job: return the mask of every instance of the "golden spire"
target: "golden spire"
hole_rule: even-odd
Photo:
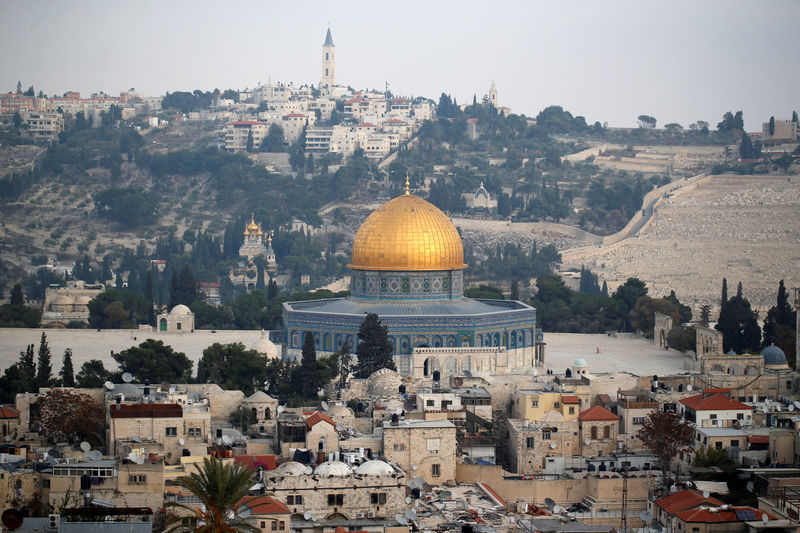
[[[406,176],[405,185],[405,195],[410,195],[410,184],[408,172],[407,172]]]

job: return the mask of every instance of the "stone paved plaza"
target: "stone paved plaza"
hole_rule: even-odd
[[[82,363],[91,359],[101,359],[108,370],[116,368],[116,364],[110,355],[111,350],[117,352],[138,344],[149,338],[162,340],[177,351],[185,353],[194,363],[193,374],[203,350],[215,342],[224,343],[241,342],[249,349],[260,339],[261,332],[250,330],[239,331],[229,330],[215,332],[201,330],[185,334],[173,334],[145,333],[134,330],[95,330],[27,329],[1,328],[0,333],[0,369],[4,369],[18,360],[19,352],[32,342],[37,350],[41,332],[46,332],[53,356],[53,373],[57,374],[61,367],[64,350],[68,347],[73,350],[73,362],[76,374]],[[579,356],[588,360],[592,373],[619,372],[629,372],[637,375],[666,374],[684,371],[685,356],[674,351],[659,350],[653,343],[642,338],[626,335],[618,336],[553,333],[546,333],[544,339],[546,343],[546,361],[548,368],[562,374]]]
[[[796,176],[717,176],[695,189],[678,192],[674,197],[666,199],[657,209],[652,222],[640,235],[607,247],[569,251],[564,254],[565,266],[579,267],[584,263],[613,289],[629,277],[638,277],[647,283],[651,294],[662,296],[674,290],[682,301],[692,306],[695,313],[703,303],[712,305],[712,315],[717,310],[722,278],[727,277],[730,295],[734,295],[738,281],[743,283],[744,294],[763,317],[770,306],[774,305],[779,280],[784,279],[787,287],[800,286],[800,179]]]

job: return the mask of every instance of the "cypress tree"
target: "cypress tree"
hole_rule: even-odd
[[[25,351],[21,351],[18,365],[25,385],[25,392],[34,392],[36,381],[36,365],[34,359],[34,344],[28,344]]]
[[[60,372],[62,386],[67,387],[74,387],[75,385],[74,370],[72,360],[72,350],[69,348],[65,348],[64,357],[62,368]]]
[[[46,334],[42,332],[38,353],[38,359],[36,377],[35,383],[37,390],[44,387],[48,387],[50,383],[52,370],[51,359],[51,354],[49,345],[47,341]]]
[[[393,352],[392,346],[388,339],[388,328],[381,323],[377,313],[368,313],[362,322],[358,333],[359,343],[356,349],[356,353],[358,357],[356,368],[356,376],[360,378],[366,378],[379,369],[386,368],[396,370],[392,356]]]

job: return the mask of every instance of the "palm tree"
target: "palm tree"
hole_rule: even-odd
[[[239,503],[247,494],[253,483],[253,475],[244,468],[234,464],[226,464],[218,459],[204,458],[203,466],[188,476],[177,479],[176,484],[187,489],[201,501],[202,505],[200,510],[185,504],[170,502],[167,506],[181,508],[190,511],[191,525],[186,525],[182,522],[188,516],[174,515],[168,519],[166,533],[239,533],[260,531],[254,524],[236,516],[234,512]]]

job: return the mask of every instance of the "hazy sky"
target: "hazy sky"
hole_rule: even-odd
[[[337,55],[337,82],[357,88],[383,88],[387,80],[393,93],[436,98],[446,91],[463,103],[486,93],[493,78],[499,90],[499,104],[533,117],[545,106],[556,104],[590,121],[607,121],[612,126],[633,126],[641,113],[657,117],[659,126],[674,121],[686,126],[697,119],[716,125],[725,111],[743,109],[747,130],[758,130],[770,115],[788,120],[793,109],[800,110],[800,49],[796,43],[800,4],[797,0],[759,1],[714,0],[670,1],[467,1],[385,2],[285,1],[279,2],[133,1],[5,1],[0,2],[0,91],[14,91],[18,80],[50,95],[78,89],[84,96],[101,89],[111,94],[133,87],[147,95],[162,95],[165,91],[251,87],[267,80],[318,84],[322,44],[330,22]]]

